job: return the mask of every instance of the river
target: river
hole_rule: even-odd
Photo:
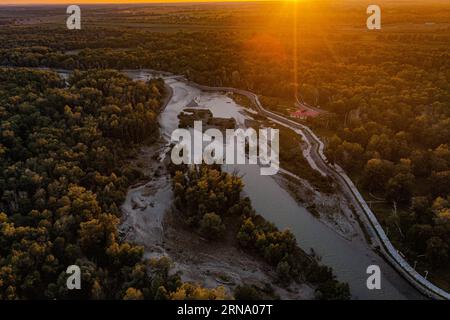
[[[289,228],[295,236],[300,247],[307,252],[312,248],[321,259],[322,263],[331,267],[339,280],[349,283],[353,299],[423,299],[422,295],[372,249],[363,237],[354,237],[350,240],[343,237],[337,232],[323,223],[304,208],[271,176],[261,176],[258,165],[241,165],[237,166],[225,166],[225,170],[230,172],[238,170],[244,181],[245,185],[244,192],[252,201],[253,206],[258,213],[281,229]],[[243,122],[244,108],[238,105],[228,96],[222,93],[204,92],[178,79],[165,73],[156,73],[150,70],[123,70],[125,74],[134,80],[146,80],[152,77],[159,76],[163,77],[166,83],[173,90],[173,96],[159,117],[162,135],[168,140],[172,131],[178,127],[178,120],[177,115],[195,98],[200,106],[210,109],[216,117],[234,117],[239,125]],[[366,285],[367,276],[366,272],[367,266],[376,264],[381,268],[381,290],[369,290]],[[68,71],[58,70],[61,75],[66,79]]]

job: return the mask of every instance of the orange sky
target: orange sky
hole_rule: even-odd
[[[71,4],[94,3],[139,3],[160,2],[158,3],[167,2],[167,3],[174,2],[224,2],[247,1],[262,1],[260,0],[0,0],[0,4],[38,4]]]

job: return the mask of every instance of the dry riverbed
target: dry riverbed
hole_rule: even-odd
[[[326,225],[331,228],[341,236],[349,240],[364,235],[349,203],[342,194],[337,191],[332,194],[328,194],[321,192],[316,189],[306,180],[298,177],[294,178],[288,175],[283,174],[275,176],[275,179],[300,205],[308,209],[309,212]]]
[[[244,284],[256,285],[261,288],[272,287],[275,296],[284,299],[314,299],[314,288],[306,284],[293,283],[288,287],[277,284],[275,269],[260,259],[245,252],[240,249],[234,239],[234,235],[230,235],[221,241],[213,242],[207,241],[196,234],[184,224],[182,214],[172,207],[173,199],[169,175],[162,160],[166,146],[161,142],[148,147],[143,147],[139,156],[134,162],[147,175],[149,180],[131,187],[122,206],[123,219],[120,229],[120,233],[125,240],[144,246],[144,254],[146,258],[166,256],[170,258],[174,265],[173,272],[180,272],[182,280],[198,283],[205,287],[212,288],[222,286],[231,294],[237,285]]]
[[[230,294],[238,284],[249,284],[263,288],[271,287],[275,295],[282,299],[314,299],[314,288],[306,284],[293,283],[287,288],[277,283],[275,269],[262,260],[241,250],[235,240],[235,229],[224,240],[216,242],[205,241],[184,224],[182,214],[174,209],[170,178],[165,166],[167,146],[163,140],[150,146],[143,147],[134,164],[142,169],[148,180],[130,188],[122,208],[123,220],[120,229],[121,234],[126,240],[144,246],[146,258],[168,256],[174,264],[173,272],[180,272],[182,280],[195,282],[209,288],[224,286]],[[290,193],[293,198],[325,224],[346,239],[354,238],[358,233],[351,210],[341,196],[323,194],[318,191],[307,181],[299,177],[293,178],[280,173],[274,177],[278,184]],[[251,120],[251,114],[245,115]]]

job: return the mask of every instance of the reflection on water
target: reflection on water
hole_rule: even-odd
[[[339,280],[349,283],[354,298],[363,299],[423,299],[422,295],[405,280],[366,244],[364,239],[356,238],[352,241],[347,240],[312,216],[304,207],[298,205],[296,201],[275,181],[273,177],[260,175],[259,167],[254,165],[239,165],[237,166],[224,166],[224,170],[231,172],[238,170],[244,181],[245,185],[244,191],[250,198],[255,209],[258,213],[281,229],[289,228],[296,237],[299,245],[304,251],[309,252],[312,247],[316,254],[321,257],[323,264],[332,267]],[[178,127],[178,114],[195,98],[205,107],[209,108],[216,117],[234,117],[239,124],[243,121],[241,108],[225,95],[206,93],[177,80],[172,77],[138,70],[128,70],[125,74],[136,80],[147,80],[151,77],[164,76],[166,83],[173,89],[173,96],[166,108],[159,117],[159,121],[163,135],[169,140],[173,130]],[[368,290],[366,286],[367,275],[366,270],[368,266],[374,264],[380,266],[382,274],[381,290]],[[67,79],[68,72],[61,69],[60,73]]]
[[[245,185],[244,191],[251,200],[253,206],[257,212],[269,221],[273,222],[280,230],[290,229],[296,237],[298,244],[304,251],[309,252],[312,247],[315,253],[320,256],[323,264],[332,267],[339,280],[349,283],[354,298],[365,299],[396,299],[417,298],[421,297],[395,270],[376,254],[359,238],[353,241],[345,239],[313,216],[303,207],[299,206],[295,200],[271,177],[259,175],[259,167],[250,165],[241,165],[237,166],[227,166],[223,168],[228,172],[238,171],[243,177]],[[379,265],[382,273],[382,290],[368,290],[366,286],[366,268],[373,264]]]

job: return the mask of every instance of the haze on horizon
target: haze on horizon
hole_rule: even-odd
[[[274,1],[272,0],[5,0],[0,6],[3,4],[5,5],[30,4],[134,4],[157,3],[162,3],[199,2],[251,2]],[[286,1],[305,1],[303,0],[283,0]]]
[[[3,0],[0,5],[17,5],[60,4],[134,4],[157,3],[186,3],[199,2],[197,3],[206,2],[295,2],[293,1],[302,2],[326,2],[331,0]],[[413,2],[436,3],[448,1],[449,0],[378,0],[378,4],[382,4],[386,2],[396,3],[407,2]],[[341,2],[362,2],[366,3],[368,1],[362,0],[341,0]]]

